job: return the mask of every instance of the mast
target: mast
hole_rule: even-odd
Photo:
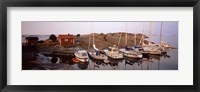
[[[136,33],[134,33],[134,44],[136,47]],[[133,26],[133,30],[134,32],[134,28]]]
[[[118,47],[119,47],[121,39],[122,34],[121,32],[120,37],[118,43]]]
[[[143,21],[143,25],[142,34],[142,47],[144,44],[144,23]]]
[[[99,51],[99,50],[100,49],[96,48],[94,34],[95,36],[94,27],[94,22],[92,22],[92,26],[93,36],[93,46],[94,50]]]
[[[127,46],[127,22],[125,22],[125,30],[126,34],[125,41],[125,46]]]
[[[144,23],[143,21],[142,30],[142,35],[140,39],[140,41],[138,45],[144,46]]]
[[[118,47],[119,47],[121,40],[121,39],[123,32],[121,32],[120,35],[118,43]],[[123,30],[123,25],[122,28]],[[126,40],[125,39],[125,41],[126,41]]]
[[[95,44],[94,33],[94,23],[92,21],[92,25],[93,37],[93,46]]]
[[[162,39],[162,28],[163,22],[161,22],[160,35],[160,45],[161,47]]]
[[[148,45],[150,45],[151,32],[151,22],[149,22],[149,36]]]
[[[88,52],[90,47],[90,42],[91,34],[89,34],[89,39],[88,48]]]
[[[92,33],[91,35],[92,31],[92,21],[91,23],[91,32],[89,38],[88,51],[90,48],[90,44]]]

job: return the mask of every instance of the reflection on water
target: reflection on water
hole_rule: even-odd
[[[91,59],[90,58],[89,62],[79,62],[77,63],[72,61],[73,58],[76,58],[74,57],[56,57],[40,55],[37,55],[37,61],[44,62],[49,62],[49,65],[53,63],[50,62],[54,62],[55,64],[53,65],[56,71],[57,70],[178,70],[178,53],[177,49],[173,49],[169,51],[168,50],[167,54],[157,55],[145,55],[145,57],[141,59],[137,60],[127,58],[122,60],[113,60],[109,59],[110,62],[108,63],[104,63],[103,61],[99,61]],[[58,66],[60,65],[65,65],[66,68],[63,67],[65,66]],[[55,65],[57,62],[57,67],[55,67]],[[50,70],[55,70],[53,69],[47,69]],[[46,63],[44,67],[48,66],[46,65]],[[32,68],[35,69],[37,68]],[[41,65],[40,66],[41,68]],[[69,66],[66,66],[67,65]]]

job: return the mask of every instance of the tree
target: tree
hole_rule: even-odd
[[[53,34],[51,34],[49,37],[49,39],[53,41],[54,43],[57,39],[57,37]]]
[[[80,34],[77,34],[76,37],[80,37]]]

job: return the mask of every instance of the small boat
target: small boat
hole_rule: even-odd
[[[142,58],[142,54],[137,52],[133,52],[135,51],[128,53],[124,53],[124,56],[130,58],[141,59]]]
[[[142,58],[142,54],[138,51],[137,51],[134,49],[132,50],[120,49],[120,53],[121,51],[125,57],[129,58],[133,58],[138,59]]]
[[[159,47],[155,46],[149,46],[147,47],[143,47],[143,53],[147,53],[155,55],[161,55],[162,54],[160,50],[159,51]]]
[[[118,48],[115,46],[111,47],[107,48],[109,49],[104,50],[105,53],[109,58],[114,59],[123,59],[124,57],[123,58],[123,53],[120,53]]]
[[[75,54],[74,54],[76,58],[77,59],[81,62],[88,62],[89,60],[88,54],[87,51],[83,50],[78,50],[80,51],[75,52]]]
[[[171,45],[164,42],[162,42],[161,41],[160,46],[165,48],[166,49],[176,49],[176,47],[172,46]]]

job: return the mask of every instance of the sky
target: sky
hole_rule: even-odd
[[[53,34],[57,35],[62,34],[74,34],[72,35],[81,34],[88,34],[93,32],[98,33],[107,33],[122,32],[126,32],[126,29],[128,33],[143,33],[143,28],[144,30],[144,34],[148,34],[150,29],[150,23],[151,23],[151,35],[160,35],[161,26],[161,22],[157,21],[155,22],[135,22],[134,21],[130,22],[76,22],[58,21],[60,22],[52,21],[22,21],[21,23],[22,35],[48,35]],[[163,21],[162,24],[162,34],[165,35],[170,35],[177,36],[178,34],[178,21]]]

